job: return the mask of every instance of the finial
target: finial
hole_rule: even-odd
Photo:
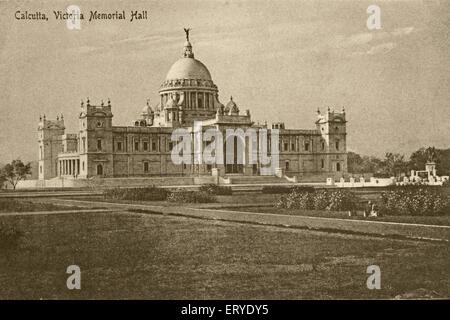
[[[56,120],[59,121],[59,115],[57,115]]]
[[[90,106],[90,102],[89,97],[87,97],[87,101],[85,102],[87,102],[87,106]]]
[[[46,119],[46,115],[44,113],[43,118],[44,122]]]
[[[104,106],[104,102],[102,98],[101,102],[101,106]]]
[[[108,106],[111,106],[111,102],[109,97],[107,102],[108,104]]]
[[[62,113],[61,114],[60,119],[63,120],[64,120],[64,117]]]
[[[345,113],[345,106],[343,106],[342,109],[342,113]]]
[[[82,108],[84,106],[84,102],[82,98],[81,100],[81,103],[80,104]]]
[[[318,106],[317,110],[317,114],[320,115],[321,114],[320,109]]]
[[[230,97],[230,101],[233,101],[233,97],[231,95]]]
[[[330,112],[330,107],[328,105],[328,112]]]
[[[42,117],[43,116],[39,115],[39,120],[42,121]]]
[[[150,99],[147,99],[146,104],[148,106],[150,106]]]

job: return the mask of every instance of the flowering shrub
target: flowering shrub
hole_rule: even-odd
[[[413,188],[400,188],[395,190],[384,192],[382,195],[382,204],[381,209],[384,214],[393,215],[435,215],[448,214],[450,209],[450,199],[441,193],[440,190],[433,188],[427,188],[421,187]]]
[[[207,185],[203,185],[200,187],[200,191],[208,193],[212,195],[230,195],[232,194],[232,190],[231,187],[221,186],[220,186],[213,184],[205,184]]]
[[[174,192],[170,193],[167,197],[167,201],[169,202],[184,203],[211,203],[216,202],[216,200],[214,196],[209,193],[202,191],[177,191],[179,192]]]
[[[318,210],[329,210],[338,211],[351,210],[355,209],[356,203],[354,194],[349,191],[339,190],[324,190],[304,191],[293,189],[289,194],[280,196],[276,203],[276,207],[290,209],[305,209],[309,210],[313,209]]]
[[[105,190],[103,194],[105,199],[122,200],[147,201],[159,201],[166,200],[168,193],[168,191],[164,189],[155,187],[148,187],[144,188],[119,188],[109,189]]]

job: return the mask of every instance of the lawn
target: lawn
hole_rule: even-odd
[[[3,198],[5,199],[0,199],[0,212],[24,212],[47,211],[70,210],[76,210],[80,208],[74,206],[70,206],[58,205],[50,203],[41,203],[33,201],[29,201],[21,199],[19,200],[7,198]]]
[[[385,216],[365,218],[362,212],[357,212],[357,216],[353,216],[349,217],[348,212],[344,212],[323,210],[314,210],[292,209],[277,208],[272,206],[254,206],[250,207],[246,206],[240,207],[233,206],[235,207],[222,207],[223,210],[239,211],[264,213],[281,214],[317,217],[364,220],[394,222],[431,225],[441,225],[450,226],[450,214],[445,216]]]
[[[450,267],[448,244],[374,238],[262,226],[157,215],[125,213],[95,213],[83,215],[60,214],[52,215],[0,217],[0,222],[25,233],[18,248],[3,250],[0,256],[0,298],[41,298],[60,299],[83,298],[208,299],[289,299],[390,298],[422,288],[439,297],[450,297]],[[72,264],[79,265],[82,271],[81,290],[69,291],[66,287],[66,267]],[[382,290],[367,290],[366,285],[366,267],[373,264],[380,266]]]

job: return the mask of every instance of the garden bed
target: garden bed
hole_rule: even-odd
[[[281,214],[314,217],[334,218],[373,221],[393,222],[400,223],[435,225],[450,226],[450,216],[391,216],[367,217],[363,217],[362,211],[356,212],[357,216],[349,216],[348,212],[340,211],[318,210],[292,209],[276,208],[277,207],[258,206],[250,207],[224,207],[220,209],[232,211],[255,212],[260,213]]]

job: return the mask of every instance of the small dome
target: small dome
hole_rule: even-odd
[[[230,101],[227,104],[225,110],[227,113],[231,111],[231,113],[239,113],[239,109],[235,102],[234,102],[232,97],[230,97]]]
[[[143,107],[142,112],[143,115],[148,115],[152,113],[153,113],[153,109],[150,106],[148,101],[147,100],[147,104]]]

